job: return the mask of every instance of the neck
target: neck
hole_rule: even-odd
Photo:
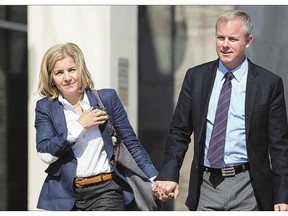
[[[73,107],[78,106],[83,99],[84,95],[83,93],[79,93],[79,94],[71,96],[65,97],[64,97]]]

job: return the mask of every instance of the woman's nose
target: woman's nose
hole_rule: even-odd
[[[64,80],[70,80],[71,79],[71,75],[67,72],[65,72],[64,75]]]

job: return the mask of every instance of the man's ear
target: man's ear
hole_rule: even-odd
[[[253,36],[251,35],[250,34],[246,40],[246,48],[247,48],[251,45],[253,40]]]

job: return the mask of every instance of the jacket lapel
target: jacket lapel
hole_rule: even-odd
[[[53,103],[51,103],[51,118],[53,122],[53,124],[58,134],[65,133],[63,134],[67,135],[67,126],[65,117],[64,112],[63,105],[57,100],[53,100]]]
[[[250,132],[251,120],[253,108],[256,100],[256,95],[259,84],[259,80],[257,79],[258,73],[255,69],[253,64],[249,59],[248,62],[248,73],[246,90],[245,107],[245,118],[246,136],[246,140],[248,140],[249,134]],[[249,98],[248,96],[249,94]]]
[[[109,158],[112,159],[113,157],[114,152],[113,151],[113,145],[110,134],[109,130],[107,126],[107,120],[104,124],[99,126],[100,131],[104,142],[104,147]],[[90,89],[86,91],[88,99],[89,99],[90,105],[94,107],[99,109],[98,102],[95,95],[92,89],[91,91]],[[102,101],[104,105],[104,102],[102,98],[101,98]],[[110,116],[112,115],[110,114],[109,114]],[[108,110],[107,107],[106,109]],[[99,95],[99,92],[98,93]]]
[[[204,80],[202,92],[201,102],[201,106],[204,107],[205,107],[205,120],[206,122],[206,118],[208,110],[209,102],[213,87],[215,78],[216,77],[216,73],[218,65],[218,60],[212,63],[209,68],[209,72],[205,72],[204,75]]]
[[[203,89],[200,90],[201,98],[200,107],[202,107],[200,123],[201,123],[200,128],[202,129],[201,134],[205,135],[204,136],[200,136],[205,139],[206,127],[206,120],[208,111],[209,103],[210,98],[212,90],[214,83],[215,78],[219,60],[217,60],[213,62],[212,63],[209,67],[209,71],[203,71],[204,76]]]

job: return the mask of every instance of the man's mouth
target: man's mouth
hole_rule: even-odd
[[[221,51],[222,54],[227,55],[233,53],[231,52],[225,51]]]

